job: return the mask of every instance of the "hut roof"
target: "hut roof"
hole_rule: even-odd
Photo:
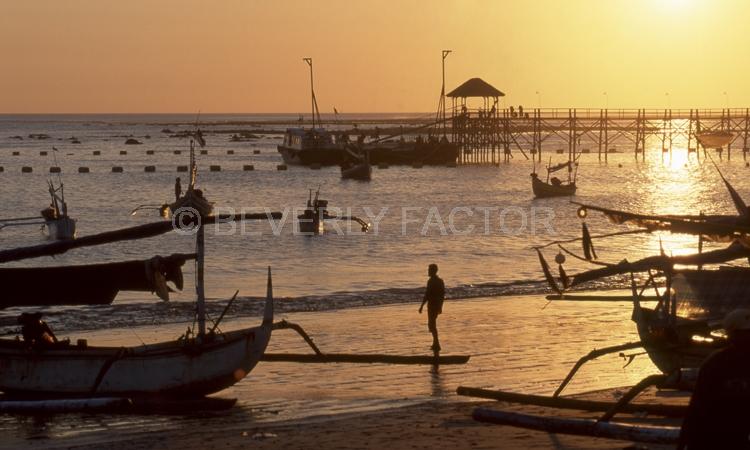
[[[446,95],[449,97],[456,97],[460,98],[475,97],[498,97],[505,96],[505,94],[483,80],[479,78],[471,78]]]

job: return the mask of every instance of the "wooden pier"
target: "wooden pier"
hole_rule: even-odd
[[[701,158],[700,152],[717,151],[719,158],[731,159],[732,149],[742,150],[743,159],[747,159],[750,130],[750,108],[698,109],[527,109],[521,107],[497,108],[497,98],[481,94],[484,103],[480,108],[469,109],[464,95],[453,96],[453,107],[449,126],[452,139],[460,148],[459,164],[497,164],[501,161],[508,163],[519,155],[525,160],[535,158],[541,162],[543,153],[575,155],[581,153],[597,153],[599,160],[606,162],[610,153],[632,153],[635,159],[645,160],[646,149],[656,147],[665,155],[670,155],[675,147]],[[706,149],[695,139],[696,132],[725,131],[732,133],[732,140],[724,148]]]

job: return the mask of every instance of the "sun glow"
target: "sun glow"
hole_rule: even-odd
[[[677,12],[685,10],[691,6],[692,0],[657,0],[662,9],[666,10],[670,12]]]

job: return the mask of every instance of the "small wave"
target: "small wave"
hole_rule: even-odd
[[[62,332],[83,331],[140,326],[151,326],[192,321],[195,311],[195,304],[191,302],[152,302],[118,303],[110,305],[85,306],[77,307],[50,307],[41,309],[46,321],[56,330]],[[352,292],[335,292],[330,294],[293,297],[275,297],[275,311],[277,315],[299,312],[313,312],[420,302],[424,292],[424,287],[408,287]],[[544,295],[550,292],[545,282],[536,280],[501,283],[488,283],[461,285],[447,288],[446,297],[450,302],[465,299],[522,295]],[[261,316],[266,297],[238,297],[226,312],[227,316],[233,318]],[[21,311],[16,308],[4,310],[0,316],[0,335],[13,335],[18,333],[16,317]],[[207,300],[206,309],[210,323],[221,315],[227,304],[225,299]],[[586,289],[593,290],[628,288],[627,279],[587,284]]]

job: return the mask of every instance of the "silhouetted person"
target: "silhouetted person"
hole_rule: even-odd
[[[750,449],[750,309],[736,309],[727,315],[724,321],[724,328],[728,336],[729,345],[713,354],[701,365],[693,394],[683,424],[678,448],[699,449]]]
[[[552,177],[550,181],[553,186],[561,186],[562,184],[561,180],[560,179],[556,177]]]
[[[428,330],[432,333],[433,339],[432,349],[436,354],[442,349],[439,343],[438,332],[436,323],[438,315],[442,313],[442,308],[445,295],[445,288],[443,280],[437,276],[438,268],[437,264],[430,264],[428,268],[429,279],[427,283],[426,289],[423,301],[419,309],[420,315],[426,302],[427,303],[428,321]]]
[[[41,320],[42,314],[37,312],[38,313],[22,313],[17,319],[18,323],[22,326],[22,335],[25,342],[30,345],[41,344],[52,344],[58,342],[56,337],[47,323]]]
[[[175,183],[175,200],[177,201],[179,200],[182,193],[182,190],[180,177],[177,177]]]

